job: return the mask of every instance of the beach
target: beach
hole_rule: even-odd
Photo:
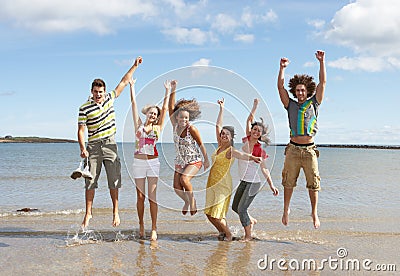
[[[111,204],[104,176],[95,197],[93,215],[88,231],[83,232],[80,228],[84,213],[84,196],[83,183],[80,179],[74,180],[68,177],[78,164],[77,144],[7,144],[1,144],[0,217],[0,255],[1,275],[251,275],[395,275],[399,269],[400,259],[397,252],[400,245],[400,217],[398,199],[398,168],[400,158],[398,150],[376,149],[320,148],[321,191],[319,204],[320,230],[313,229],[309,202],[304,178],[302,174],[293,196],[289,225],[283,227],[281,220],[283,201],[283,190],[280,184],[280,173],[283,163],[283,147],[267,147],[273,180],[281,194],[275,198],[265,186],[248,210],[258,221],[254,228],[255,240],[250,242],[235,241],[231,242],[218,241],[216,232],[201,210],[204,203],[204,189],[208,173],[202,173],[193,180],[199,211],[195,216],[183,216],[180,211],[182,203],[171,189],[172,178],[169,164],[173,158],[173,145],[169,144],[160,146],[162,172],[158,189],[159,212],[158,223],[158,242],[149,242],[150,223],[148,202],[145,209],[147,239],[139,240],[134,188],[130,178],[131,145],[118,145],[126,165],[123,171],[123,187],[120,192],[120,209],[121,225],[115,229],[111,225]],[[230,229],[239,240],[243,233],[238,216],[230,209],[227,218]],[[234,185],[238,184],[236,172],[237,164],[231,169]],[[15,211],[24,207],[37,208],[39,211],[25,212]],[[206,146],[212,153],[213,145]]]

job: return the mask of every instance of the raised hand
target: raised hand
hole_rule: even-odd
[[[171,81],[167,80],[164,82],[164,86],[166,90],[170,90],[171,88]]]
[[[320,50],[318,50],[315,54],[316,57],[320,62],[324,60],[325,54],[325,52]]]
[[[290,63],[288,58],[282,57],[284,58],[281,58],[280,62],[280,66],[283,68],[286,68],[289,64]]]
[[[221,108],[224,108],[224,98],[222,98],[217,101],[217,102]]]
[[[140,56],[139,56],[135,59],[135,63],[133,63],[137,66],[139,66],[139,64],[141,64],[143,60],[144,59]]]
[[[172,80],[171,82],[170,80],[171,90],[174,91],[176,90],[176,85],[177,87],[178,81],[176,80]]]
[[[136,78],[132,78],[129,80],[129,84],[132,86],[134,86],[136,82],[137,79]]]

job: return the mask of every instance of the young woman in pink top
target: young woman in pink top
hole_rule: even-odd
[[[137,203],[136,203],[139,222],[139,234],[140,238],[145,238],[144,217],[145,187],[145,181],[147,177],[148,189],[148,198],[150,205],[150,212],[152,223],[151,240],[157,240],[157,219],[158,207],[156,197],[156,191],[160,167],[160,163],[158,159],[158,153],[156,147],[156,143],[160,135],[168,108],[169,92],[171,85],[169,81],[164,82],[165,94],[163,104],[161,109],[155,105],[146,106],[142,109],[142,113],[146,115],[144,123],[139,116],[135,95],[135,84],[136,80],[130,79],[130,86],[132,111],[135,133],[135,147],[133,168],[133,172],[137,195]]]

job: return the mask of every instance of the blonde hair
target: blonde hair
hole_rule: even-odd
[[[161,113],[161,109],[158,106],[154,105],[146,105],[142,108],[141,112],[146,115],[151,108],[156,108],[158,113],[157,115],[157,119],[159,117]]]

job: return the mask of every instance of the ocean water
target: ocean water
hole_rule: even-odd
[[[386,275],[394,274],[392,265],[399,270],[400,223],[399,178],[400,151],[385,149],[319,148],[321,154],[319,160],[322,189],[319,198],[319,215],[322,228],[313,230],[310,214],[310,204],[302,173],[292,198],[289,226],[285,227],[281,223],[283,200],[283,189],[280,184],[284,147],[268,147],[268,163],[274,183],[280,191],[279,197],[273,197],[268,187],[264,187],[250,207],[249,213],[259,221],[253,230],[257,240],[247,243],[236,241],[230,243],[217,241],[217,234],[202,212],[205,199],[205,189],[208,173],[202,171],[192,180],[199,212],[194,216],[181,216],[182,203],[172,189],[174,151],[173,144],[159,144],[161,172],[157,193],[159,206],[158,223],[159,240],[156,244],[137,239],[136,191],[130,174],[133,158],[133,143],[118,144],[123,168],[122,173],[123,185],[119,196],[121,224],[118,228],[111,228],[111,203],[104,172],[101,177],[94,201],[93,218],[88,232],[81,232],[80,226],[84,213],[84,184],[82,179],[72,180],[69,174],[80,165],[79,148],[77,144],[4,144],[0,145],[0,259],[1,275],[35,275],[39,274],[84,275],[260,275],[268,273],[287,275],[318,275],[323,272],[330,274],[341,274],[343,269],[324,268],[320,271],[295,269],[286,263],[286,268],[269,267],[262,269],[265,257],[285,260],[311,258],[319,261],[331,257],[342,261],[348,258],[371,259],[376,273],[378,265],[385,264]],[[238,216],[230,210],[227,217],[229,226],[236,237],[241,237],[243,233]],[[232,168],[233,186],[239,185],[236,162]],[[149,208],[146,202],[146,231],[150,230]],[[25,213],[16,211],[23,208],[35,208],[39,211]],[[210,156],[215,148],[215,144],[206,144]],[[346,250],[348,256],[339,256],[339,249]],[[363,274],[363,269],[351,272]]]

